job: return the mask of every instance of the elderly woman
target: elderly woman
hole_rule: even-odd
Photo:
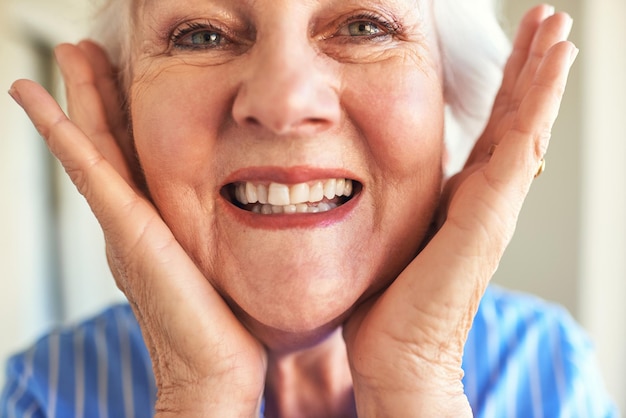
[[[90,42],[57,47],[56,55],[67,85],[70,120],[43,89],[30,81],[16,81],[9,93],[25,110],[90,206],[104,231],[110,268],[131,306],[116,306],[91,321],[53,333],[9,363],[9,381],[1,403],[7,416],[228,417],[472,416],[610,416],[614,413],[603,392],[584,336],[564,313],[529,298],[486,287],[512,234],[520,208],[535,176],[539,174],[576,48],[567,39],[572,19],[544,5],[530,10],[523,20],[502,77],[500,70],[504,39],[489,1],[336,0],[189,0],[111,0],[102,17],[110,27],[103,40],[120,73],[114,72],[103,49]],[[461,152],[451,139],[454,128],[467,140],[484,128],[462,172],[445,182],[445,174]],[[494,82],[503,81],[493,105]]]

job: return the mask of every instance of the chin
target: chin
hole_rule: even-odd
[[[253,317],[237,306],[232,306],[234,313],[255,337],[265,345],[268,349],[274,353],[288,353],[308,349],[321,343],[334,333],[340,327],[352,312],[352,308],[344,312],[330,321],[321,320],[317,321],[311,320],[314,318],[306,318],[306,322],[302,322],[294,315],[291,320],[287,320],[276,326],[269,325]]]
[[[281,352],[301,350],[318,344],[338,329],[361,303],[386,288],[409,261],[410,256],[397,260],[393,268],[384,262],[384,269],[372,264],[372,257],[365,252],[359,252],[346,258],[330,258],[336,264],[317,263],[325,257],[309,257],[308,262],[294,264],[292,260],[301,258],[287,252],[282,260],[276,260],[269,266],[260,266],[247,270],[256,272],[240,275],[237,284],[230,281],[226,283],[226,289],[221,286],[217,286],[235,314],[250,331],[272,351]],[[232,272],[225,277],[235,277]]]

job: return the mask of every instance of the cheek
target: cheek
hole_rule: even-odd
[[[387,176],[392,175],[404,176],[424,166],[430,166],[429,171],[438,171],[438,167],[432,167],[432,162],[440,167],[443,138],[444,103],[440,78],[435,71],[427,72],[417,67],[390,67],[382,64],[361,69],[345,78],[344,105],[350,117],[361,132],[367,142],[367,146],[376,166]]]
[[[192,68],[181,66],[160,71],[157,75],[149,80],[136,82],[131,92],[131,111],[134,139],[140,161],[148,179],[163,178],[163,174],[173,181],[195,176],[201,173],[209,174],[215,153],[216,139],[228,112],[227,106],[228,90],[224,83],[215,83],[216,75],[212,72],[202,68]]]
[[[131,112],[135,145],[151,199],[174,234],[199,264],[206,264],[203,253],[197,248],[209,248],[208,242],[214,238],[209,233],[199,239],[197,230],[214,231],[212,221],[215,210],[215,197],[220,186],[216,181],[219,177],[218,172],[223,170],[216,152],[218,135],[228,115],[227,103],[229,94],[225,83],[214,83],[215,75],[205,68],[168,68],[151,79],[137,82],[131,91]],[[194,222],[180,221],[194,218]]]
[[[365,143],[365,152],[371,177],[369,191],[374,202],[374,224],[382,231],[388,233],[389,237],[382,237],[380,242],[391,243],[398,248],[400,262],[390,266],[396,269],[405,265],[413,257],[431,222],[439,197],[441,186],[442,170],[444,101],[441,79],[435,69],[429,71],[417,66],[395,65],[389,62],[360,69],[345,77],[344,103],[348,116],[359,131]],[[392,274],[382,275],[391,278],[399,270],[391,270]],[[390,237],[391,241],[383,240]]]

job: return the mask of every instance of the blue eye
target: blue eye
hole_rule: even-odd
[[[356,21],[348,24],[347,26],[348,34],[351,36],[364,36],[369,37],[378,35],[381,33],[381,29],[375,24],[371,22],[365,21]]]
[[[189,36],[189,40],[192,45],[197,46],[219,46],[222,40],[222,36],[216,32],[206,31],[202,31],[193,33]]]
[[[337,31],[333,36],[337,36],[347,40],[352,37],[354,41],[383,40],[396,36],[400,31],[400,26],[397,21],[386,18],[374,13],[366,12],[352,16],[343,22],[337,29]]]
[[[222,47],[229,41],[226,38],[220,31],[210,26],[203,24],[192,23],[177,30],[171,35],[171,42],[176,48],[185,49],[214,49]]]

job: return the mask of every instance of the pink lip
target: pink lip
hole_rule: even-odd
[[[318,180],[337,178],[343,178],[352,179],[362,184],[362,180],[358,178],[353,174],[343,169],[326,169],[314,168],[306,166],[287,167],[251,167],[235,171],[227,177],[224,185],[243,181],[274,182],[284,184],[295,184]]]
[[[301,228],[323,228],[339,223],[349,216],[357,206],[361,196],[362,182],[351,173],[340,169],[322,169],[307,167],[252,167],[238,170],[227,177],[224,187],[230,184],[243,181],[262,182],[275,182],[283,184],[294,184],[330,178],[345,178],[355,180],[359,185],[359,189],[350,200],[337,208],[323,213],[307,214],[287,214],[264,215],[244,210],[236,206],[225,197],[219,200],[221,209],[226,213],[232,216],[238,221],[252,228],[271,230]]]

